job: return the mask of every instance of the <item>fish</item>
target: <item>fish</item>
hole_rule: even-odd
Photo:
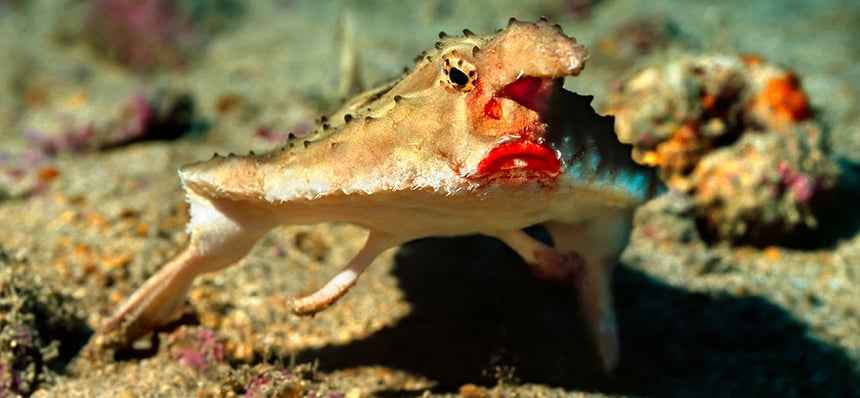
[[[466,30],[462,36],[441,35],[433,49],[418,56],[414,68],[388,83],[358,95],[327,116],[308,134],[290,137],[282,147],[267,153],[219,156],[183,167],[178,172],[189,205],[188,244],[168,261],[116,310],[94,335],[91,344],[102,349],[121,349],[177,318],[194,278],[236,264],[270,229],[282,225],[307,225],[336,221],[358,225],[369,231],[362,247],[345,266],[314,292],[291,301],[290,310],[297,315],[312,315],[332,305],[349,290],[378,255],[387,249],[424,237],[481,234],[500,239],[522,257],[537,277],[569,285],[578,291],[580,309],[604,370],[611,372],[619,362],[619,347],[611,291],[611,273],[629,239],[634,208],[657,193],[659,186],[654,171],[631,160],[631,146],[618,142],[612,117],[598,115],[590,104],[593,98],[564,90],[564,78],[580,75],[588,56],[587,48],[544,19],[532,23],[511,19],[506,28],[486,37]],[[524,227],[543,225],[553,242],[549,245],[525,233]]]

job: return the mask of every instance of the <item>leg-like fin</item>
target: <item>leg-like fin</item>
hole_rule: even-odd
[[[628,241],[631,228],[630,210],[619,210],[601,216],[581,224],[560,223],[554,222],[546,225],[558,249],[564,252],[575,251],[582,257],[583,270],[578,274],[575,282],[579,295],[579,300],[584,319],[592,334],[605,371],[610,375],[618,365],[619,357],[619,347],[615,315],[612,300],[611,283],[612,273],[619,256]]]
[[[356,282],[358,278],[377,256],[387,249],[402,242],[387,234],[371,231],[364,245],[352,260],[337,274],[328,281],[323,287],[311,294],[293,300],[291,307],[292,312],[299,315],[310,315],[320,311],[331,305],[346,293]]]
[[[573,283],[582,269],[582,261],[575,252],[558,250],[560,249],[545,244],[533,238],[521,230],[513,230],[491,234],[505,243],[521,256],[531,268],[533,273],[539,278],[559,283]]]
[[[190,285],[198,275],[225,268],[242,258],[262,235],[276,224],[264,209],[226,199],[210,200],[191,191],[188,194],[191,218],[188,225],[190,240],[188,246],[152,276],[124,303],[96,333],[92,341],[96,346],[106,348],[123,348],[155,329],[175,319],[179,312]]]

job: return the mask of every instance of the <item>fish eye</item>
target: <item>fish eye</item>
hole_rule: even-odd
[[[474,64],[463,58],[455,51],[443,56],[441,68],[444,75],[442,79],[442,83],[460,92],[468,92],[474,89],[478,75]]]
[[[458,86],[464,86],[469,83],[469,78],[464,72],[457,68],[452,68],[449,72],[449,80],[454,84]]]

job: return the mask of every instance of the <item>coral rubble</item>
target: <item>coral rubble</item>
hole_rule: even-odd
[[[835,185],[839,172],[834,162],[828,157],[824,129],[816,119],[799,79],[793,72],[767,63],[757,56],[700,55],[683,57],[636,72],[616,87],[610,95],[608,111],[616,116],[616,129],[621,141],[634,145],[633,157],[640,163],[658,166],[664,180],[672,189],[689,194],[694,200],[697,218],[705,233],[715,238],[734,242],[777,243],[793,233],[816,226],[814,201]]]

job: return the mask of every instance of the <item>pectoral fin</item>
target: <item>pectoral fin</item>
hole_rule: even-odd
[[[211,199],[189,190],[188,199],[191,218],[188,225],[190,236],[188,246],[166,263],[153,275],[105,322],[92,339],[92,344],[104,348],[123,348],[156,329],[176,319],[179,314],[187,292],[194,279],[201,274],[226,268],[242,258],[254,245],[259,238],[276,224],[264,208],[255,207],[244,202],[221,198]]]

